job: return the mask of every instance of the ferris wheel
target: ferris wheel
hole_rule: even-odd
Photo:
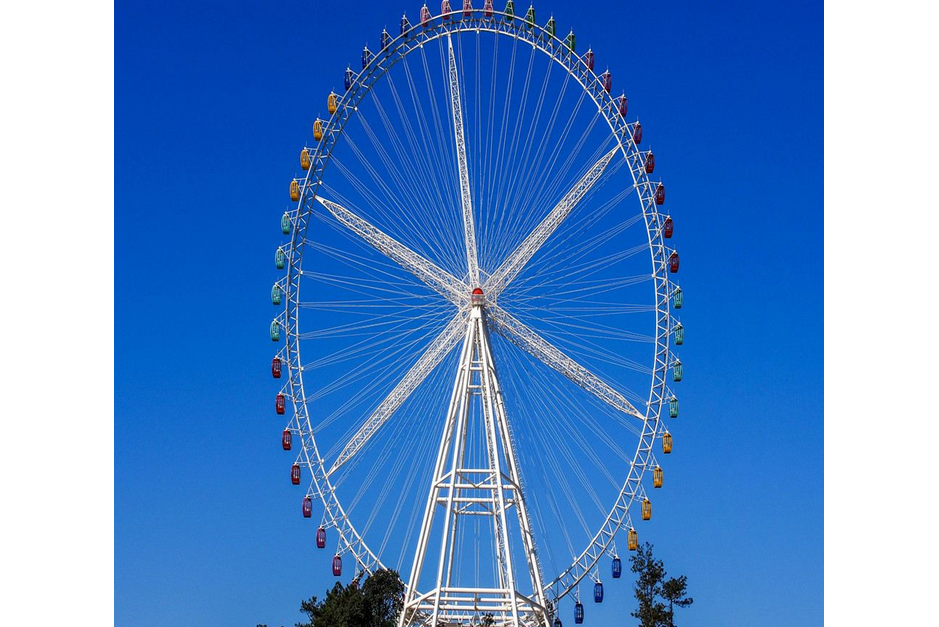
[[[366,45],[355,70],[347,67],[336,90],[313,106],[312,143],[303,149],[281,224],[284,240],[277,249],[271,339],[279,345],[270,369],[281,385],[274,410],[286,419],[281,446],[292,454],[291,482],[304,487],[301,515],[321,521],[313,536],[318,549],[330,549],[333,576],[366,576],[380,568],[397,569],[406,583],[400,625],[470,625],[491,614],[496,625],[560,626],[565,615],[582,624],[585,613],[581,587],[602,603],[604,579],[622,574],[622,557],[637,546],[639,521],[651,519],[651,490],[664,485],[660,457],[673,449],[665,418],[679,416],[674,386],[683,374],[674,346],[682,345],[685,332],[674,311],[682,307],[672,218],[664,212],[665,186],[653,176],[656,157],[642,145],[642,124],[629,117],[626,94],[614,95],[612,70],[600,71],[594,51],[579,52],[574,32],[560,33],[553,16],[541,25],[532,6],[520,16],[510,0],[502,11],[466,0],[460,9],[445,1],[436,15],[425,4],[414,23],[405,14],[395,36],[384,29],[373,51]]]

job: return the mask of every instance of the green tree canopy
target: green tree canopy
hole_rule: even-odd
[[[403,606],[404,585],[395,570],[380,570],[367,578],[361,586],[357,578],[345,587],[338,581],[321,602],[315,596],[301,603],[300,611],[308,617],[308,622],[296,623],[296,627],[396,627],[397,619]]]
[[[658,560],[653,557],[653,545],[648,542],[638,547],[636,552],[631,558],[631,570],[638,575],[634,588],[634,593],[638,603],[636,611],[630,612],[632,616],[640,620],[639,627],[674,627],[674,607],[687,607],[693,603],[693,598],[687,596],[687,578],[683,575],[676,578],[668,578],[662,560]]]

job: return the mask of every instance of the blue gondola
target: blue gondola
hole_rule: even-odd
[[[362,66],[363,71],[368,65],[371,61],[373,55],[366,45],[363,49],[361,57]]]
[[[390,34],[384,28],[380,36],[381,50],[385,50],[390,42],[391,40]]]
[[[411,26],[405,14],[403,14],[400,23],[400,35],[404,35],[410,30]]]
[[[603,590],[603,586],[602,582],[596,582],[594,588],[594,599],[595,603],[602,603],[604,591]]]
[[[620,558],[616,557],[612,560],[612,578],[621,578],[622,572],[622,563]]]
[[[347,67],[344,77],[344,82],[345,90],[347,91],[351,88],[354,74],[351,68]]]
[[[575,612],[574,616],[575,624],[582,624],[584,619],[584,609],[582,604],[578,601],[575,605]]]

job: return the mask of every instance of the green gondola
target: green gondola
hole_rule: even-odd
[[[678,382],[682,380],[683,369],[680,360],[676,360],[673,365],[673,381]]]
[[[575,35],[573,31],[571,31],[565,40],[565,45],[567,46],[571,53],[575,52],[576,46],[576,39]]]
[[[532,4],[528,10],[525,17],[526,25],[527,28],[532,28],[535,23],[535,11]]]
[[[678,399],[674,396],[669,399],[669,416],[672,418],[677,418],[678,416],[679,406]]]
[[[278,247],[278,248],[275,254],[275,264],[277,269],[284,269],[286,260],[286,255],[282,247]]]
[[[284,212],[281,223],[283,235],[290,235],[292,228],[292,223],[288,212]]]
[[[505,20],[510,22],[514,20],[514,4],[513,0],[508,0],[504,11],[505,15]]]
[[[277,306],[281,304],[282,291],[278,284],[275,283],[272,288],[271,297],[273,305]]]
[[[278,321],[274,320],[271,324],[270,329],[271,340],[274,342],[279,342],[280,338],[280,325]]]
[[[555,36],[556,32],[556,24],[555,20],[552,15],[548,21],[546,27],[547,32],[552,36]]]
[[[682,309],[683,299],[682,291],[680,287],[676,287],[676,288],[673,294],[673,301],[675,309]]]
[[[674,339],[675,345],[682,345],[684,338],[684,330],[682,324],[678,323],[674,330]]]

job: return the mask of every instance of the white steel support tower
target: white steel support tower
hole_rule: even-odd
[[[546,601],[511,435],[488,336],[485,297],[481,289],[475,289],[463,346],[440,444],[400,624],[442,626],[461,624],[487,614],[492,614],[495,625],[549,625],[550,613]],[[493,555],[499,584],[492,587],[469,587],[454,585],[454,559],[458,527],[466,516],[483,516],[492,518]],[[467,465],[467,437],[473,415],[482,416],[487,464],[484,468]],[[513,562],[509,528],[513,517],[517,519],[531,592],[525,595],[520,591]],[[437,560],[427,560],[429,549],[437,539],[433,533],[438,515],[442,519]],[[434,574],[434,586],[425,593],[418,593],[418,585],[426,571]],[[481,412],[470,412],[473,402],[481,404]]]

